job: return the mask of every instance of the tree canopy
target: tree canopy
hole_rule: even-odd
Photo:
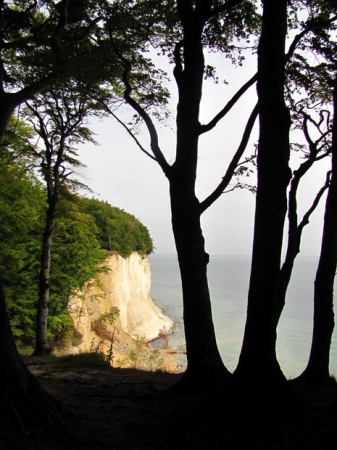
[[[265,0],[261,3],[247,0],[170,0],[159,3],[152,0],[85,2],[62,0],[30,4],[26,1],[2,2],[0,99],[3,104],[0,127],[2,134],[15,107],[27,101],[36,102],[39,94],[59,82],[63,94],[67,92],[66,84],[80,81],[105,112],[121,123],[116,111],[121,103],[128,105],[135,114],[134,122],[123,125],[142,151],[159,165],[168,181],[171,205],[171,221],[181,274],[188,367],[178,386],[191,390],[218,388],[211,397],[212,401],[227,402],[239,416],[255,414],[258,402],[262,411],[274,414],[290,409],[297,412],[306,407],[284,377],[276,356],[277,326],[284,302],[287,285],[282,267],[282,255],[286,218],[289,214],[289,276],[299,248],[303,222],[297,224],[296,186],[310,164],[332,153],[331,173],[323,186],[328,192],[320,265],[316,279],[314,340],[320,354],[323,342],[326,368],[333,326],[332,293],[337,261],[337,248],[334,237],[337,233],[337,221],[332,213],[335,204],[336,88],[336,6],[333,0]],[[256,159],[257,175],[255,220],[246,326],[238,366],[232,375],[226,367],[217,348],[207,273],[208,259],[200,217],[223,193],[245,158],[244,153],[257,118],[259,137]],[[154,249],[146,228],[132,216],[104,202],[80,198],[69,207],[66,192],[60,193],[59,223],[50,227],[56,233],[54,277],[54,288],[63,291],[56,294],[54,328],[60,335],[64,332],[62,319],[57,319],[64,311],[67,293],[78,287],[95,268],[95,263],[82,271],[82,258],[99,250],[116,251],[126,257],[133,249],[147,255]],[[256,82],[258,100],[249,117],[242,125],[242,140],[216,187],[202,200],[196,194],[200,137],[218,125],[236,103]],[[257,71],[206,125],[199,122],[204,79],[210,77],[216,79],[214,68],[205,64],[205,49],[219,53],[240,66],[245,50],[257,53]],[[151,61],[151,51],[164,54],[173,65],[173,74],[177,89],[175,156],[173,162],[166,157],[160,145],[158,122],[166,119],[169,94],[163,85],[165,74]],[[12,285],[32,254],[23,245],[30,241],[36,250],[35,226],[28,225],[29,237],[15,236],[16,250],[7,245],[8,261],[0,262],[5,273],[11,267],[15,268]],[[12,178],[20,200],[27,190],[34,200],[27,208],[19,208],[18,214],[26,211],[34,221],[41,207],[37,199],[41,188],[35,178],[26,178],[22,172],[20,179]],[[10,225],[2,231],[7,237],[12,229],[20,231],[10,206],[4,202],[3,209]],[[293,171],[290,164],[291,150],[304,150],[305,164]],[[140,123],[145,123],[150,141],[149,149],[143,146],[134,131]],[[5,347],[12,340],[5,313],[0,342]],[[4,152],[7,165],[3,180],[11,180],[10,167],[17,164]],[[303,130],[304,142],[291,142],[291,129]],[[11,273],[1,276],[11,303]],[[0,310],[5,311],[5,300],[0,290]],[[73,271],[63,278],[66,262]],[[13,394],[7,402],[15,411],[14,398]],[[329,324],[328,334],[323,333],[325,318]],[[322,277],[323,272],[331,274],[329,279]],[[79,238],[85,240],[78,248]],[[30,258],[28,266],[34,265]]]

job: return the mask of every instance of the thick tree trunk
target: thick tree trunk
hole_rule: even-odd
[[[337,81],[335,81],[334,96],[334,116],[332,144],[332,166],[331,177],[326,202],[320,258],[316,274],[314,294],[314,302],[313,335],[309,360],[306,368],[299,378],[303,381],[325,385],[330,381],[330,377],[329,366],[331,341],[334,328],[334,318],[333,295],[334,285],[337,263],[337,151]]]
[[[290,180],[289,157],[289,137],[290,117],[284,101],[284,83],[285,45],[287,10],[287,0],[277,2],[268,0],[264,1],[263,26],[258,52],[258,85],[260,132],[257,164],[258,175],[252,263],[245,334],[237,371],[269,371],[279,370],[275,354],[276,336],[276,299],[280,274],[280,264],[284,225],[287,208],[287,187]]]
[[[22,442],[28,439],[31,441],[44,434],[53,433],[57,434],[56,430],[58,427],[58,433],[64,432],[64,425],[60,416],[60,407],[39,384],[23,363],[17,351],[12,334],[8,317],[4,293],[0,284],[0,434],[2,442],[10,444],[14,435],[16,442]],[[23,444],[21,448],[30,448]]]
[[[170,191],[173,231],[177,250],[183,290],[184,322],[187,351],[187,358],[188,366],[180,384],[194,389],[196,385],[205,386],[223,381],[225,375],[230,375],[222,361],[217,347],[211,309],[210,297],[207,280],[207,271],[208,257],[204,248],[204,240],[200,223],[201,210],[199,202],[195,194],[195,187],[198,156],[198,148],[200,131],[199,112],[204,72],[204,60],[201,39],[204,24],[207,18],[212,2],[207,0],[198,4],[195,10],[187,3],[183,1],[178,1],[178,9],[184,30],[184,39],[177,48],[175,73],[179,94],[179,100],[177,110],[177,136],[176,159],[168,174],[170,185]],[[180,49],[184,51],[181,59]]]
[[[172,224],[177,250],[182,283],[184,312],[184,321],[188,367],[180,384],[193,389],[197,386],[202,387],[213,386],[224,380],[229,374],[222,361],[218,350],[212,317],[211,304],[207,278],[207,266],[209,257],[204,248],[204,240],[200,225],[199,203],[195,197],[185,198],[176,182],[171,180]]]
[[[1,106],[0,111],[0,138],[1,138],[6,130],[10,119],[17,105],[17,102],[15,97],[11,94],[6,93],[2,92],[4,93],[0,93],[0,102]]]
[[[243,343],[237,368],[234,373],[232,382],[242,389],[240,393],[251,405],[258,401],[269,408],[280,408],[282,403],[287,403],[293,396],[277,361],[276,350],[277,305],[284,224],[287,210],[287,189],[291,174],[288,164],[290,151],[289,142],[290,117],[284,101],[285,63],[285,42],[287,26],[287,1],[264,0],[262,32],[258,50],[258,83],[257,87],[259,102],[260,132],[257,161],[258,175],[253,249],[246,324]]]

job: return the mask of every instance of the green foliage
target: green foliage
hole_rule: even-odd
[[[98,319],[101,323],[113,325],[119,316],[120,315],[120,311],[117,307],[113,306],[114,307],[111,307],[110,311],[100,315]]]
[[[82,198],[80,202],[80,207],[82,211],[93,216],[99,231],[100,246],[110,252],[115,251],[123,257],[127,257],[134,251],[147,255],[153,252],[153,243],[148,230],[143,224],[132,215],[116,207],[112,207],[109,203],[92,198]]]
[[[5,288],[13,334],[20,346],[32,345],[35,338],[35,324],[40,264],[41,242],[45,219],[46,203],[45,189],[28,167],[31,145],[32,129],[19,121],[12,121],[11,127],[0,147],[0,211],[1,215],[0,228],[1,243],[0,250],[0,276]],[[82,288],[84,284],[106,269],[103,262],[109,250],[117,251],[123,256],[128,256],[133,250],[148,254],[153,250],[152,241],[146,228],[135,217],[105,203],[80,197],[64,188],[60,192],[60,196],[56,213],[56,226],[54,231],[50,280],[50,295],[48,325],[48,338],[51,344],[57,344],[73,338],[73,324],[67,310],[69,297]],[[101,317],[101,323],[112,323],[117,319],[119,312],[116,308]]]
[[[26,167],[15,160],[12,153],[2,146],[0,157],[0,210],[1,214],[0,229],[1,242],[0,251],[0,265],[1,281],[4,285],[13,332],[16,337],[24,340],[33,338],[34,333],[34,312],[37,293],[37,287],[39,268],[39,259],[41,244],[41,237],[45,207],[45,197],[40,183],[28,173]]]
[[[105,368],[106,366],[104,355],[100,353],[92,353],[88,352],[86,353],[82,353],[74,355],[69,355],[57,357],[58,356],[50,355],[49,357],[53,363],[57,366],[77,369],[80,368]]]

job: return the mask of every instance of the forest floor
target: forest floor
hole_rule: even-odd
[[[0,445],[1,450],[88,450],[185,450],[257,450],[288,449],[337,450],[337,413],[322,413],[321,407],[337,395],[336,388],[315,390],[315,394],[310,388],[296,387],[307,400],[319,407],[319,409],[281,418],[269,417],[265,414],[263,420],[243,421],[230,419],[230,412],[226,411],[226,404],[220,409],[216,406],[203,412],[202,416],[189,413],[202,397],[201,393],[186,395],[166,391],[177,382],[182,375],[159,372],[148,372],[129,369],[105,368],[77,368],[54,365],[41,359],[27,357],[23,359],[44,389],[63,405],[63,417],[70,431],[67,438],[64,433],[27,439],[27,446],[14,439]],[[256,404],[256,416],[259,417],[259,405]],[[218,419],[206,420],[210,415]]]

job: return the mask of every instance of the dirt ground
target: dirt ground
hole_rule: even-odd
[[[296,449],[337,450],[337,415],[330,413],[322,413],[320,409],[281,421],[273,419],[260,421],[255,420],[251,424],[231,421],[225,403],[221,409],[215,406],[211,411],[204,410],[203,419],[194,415],[191,423],[187,424],[191,408],[200,401],[201,395],[177,395],[166,391],[179,380],[182,374],[174,374],[110,368],[102,369],[79,369],[61,368],[46,364],[40,364],[32,359],[26,359],[27,366],[47,392],[63,404],[63,417],[71,432],[68,438],[51,436],[47,438],[37,438],[35,444],[25,447],[22,443],[0,446],[1,450],[59,450],[63,449],[124,450],[248,450]],[[323,390],[311,398],[313,392],[309,389],[301,394],[320,407],[337,393],[333,390]],[[217,419],[210,421],[206,418],[211,415]],[[256,413],[259,414],[259,405],[256,405]]]

